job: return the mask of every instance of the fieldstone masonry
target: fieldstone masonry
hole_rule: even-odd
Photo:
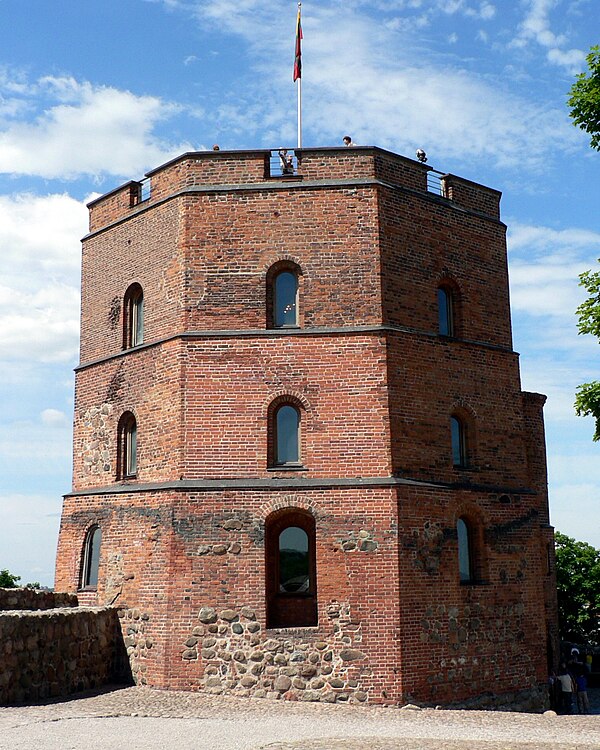
[[[249,606],[218,611],[209,606],[202,607],[198,614],[199,624],[194,627],[182,647],[181,658],[186,662],[201,661],[203,669],[202,687],[211,693],[325,702],[365,702],[369,694],[361,689],[361,673],[369,669],[367,655],[356,646],[361,643],[361,626],[351,620],[349,605],[332,602],[327,610],[332,635],[326,642],[316,628],[312,634],[307,634],[306,629],[264,632],[254,610]]]
[[[0,610],[0,704],[11,704],[29,702],[66,695],[112,682],[128,681],[122,655],[122,639],[116,610],[108,607],[77,607],[77,598],[73,595],[31,591],[23,589],[0,589],[0,606],[13,608]]]

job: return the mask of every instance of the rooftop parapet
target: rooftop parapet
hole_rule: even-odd
[[[89,203],[90,217],[90,232],[95,232],[113,223],[127,218],[145,208],[188,190],[268,189],[275,187],[290,189],[320,185],[335,185],[350,180],[377,182],[428,195],[432,198],[497,219],[499,215],[500,192],[450,174],[443,174],[422,163],[377,147],[327,147],[289,150],[293,158],[293,171],[284,174],[276,151],[265,150],[245,151],[209,151],[185,153],[147,173],[143,181],[131,181]],[[432,188],[432,181],[427,178],[433,174],[437,176],[437,189]]]

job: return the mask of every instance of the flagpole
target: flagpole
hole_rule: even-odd
[[[298,138],[298,149],[302,148],[302,79],[301,74],[297,80],[297,116]],[[300,23],[301,6],[301,2],[298,2],[298,23]]]
[[[301,149],[302,147],[302,84],[302,80],[300,77],[297,82],[298,86],[297,88],[298,100],[298,148]]]

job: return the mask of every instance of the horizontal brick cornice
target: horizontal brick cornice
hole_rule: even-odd
[[[385,477],[329,478],[253,478],[181,480],[162,482],[136,483],[132,482],[112,484],[99,487],[88,488],[67,493],[64,497],[170,491],[181,492],[202,492],[235,490],[256,491],[304,490],[327,489],[387,488],[404,486],[419,487],[427,489],[486,492],[497,494],[535,494],[532,490],[525,488],[510,488],[487,485],[473,484],[467,481],[452,483],[416,480],[404,477],[386,476]]]
[[[159,200],[140,204],[126,215],[86,235],[81,239],[86,240],[98,235],[178,197],[197,194],[224,194],[273,191],[308,190],[330,190],[334,188],[379,187],[414,196],[429,202],[441,204],[452,210],[456,210],[463,214],[469,214],[502,226],[506,225],[500,220],[487,214],[462,206],[451,200],[432,192],[416,190],[409,187],[392,183],[379,179],[369,177],[367,178],[340,178],[328,180],[313,180],[291,181],[276,179],[254,183],[224,184],[212,184],[192,186],[180,189]]]
[[[229,329],[203,330],[180,332],[171,336],[155,340],[130,349],[123,350],[113,354],[82,363],[74,368],[76,372],[106,362],[126,356],[131,356],[141,351],[159,346],[178,339],[209,340],[220,339],[302,337],[349,336],[371,334],[378,336],[397,333],[420,336],[430,339],[435,339],[447,345],[462,345],[478,347],[513,354],[517,354],[510,348],[468,339],[454,339],[441,337],[437,334],[412,328],[390,325],[366,325],[364,326],[258,329]]]

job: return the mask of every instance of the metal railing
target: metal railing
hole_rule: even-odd
[[[442,178],[445,173],[433,169],[428,171],[427,176],[427,191],[441,196],[446,198],[445,187]]]
[[[298,161],[294,149],[288,148],[289,149],[281,148],[282,149],[271,150],[269,162],[269,176],[273,178],[287,178],[297,176],[298,172]]]
[[[142,202],[149,199],[151,194],[151,178],[146,178],[140,181],[140,202]]]

